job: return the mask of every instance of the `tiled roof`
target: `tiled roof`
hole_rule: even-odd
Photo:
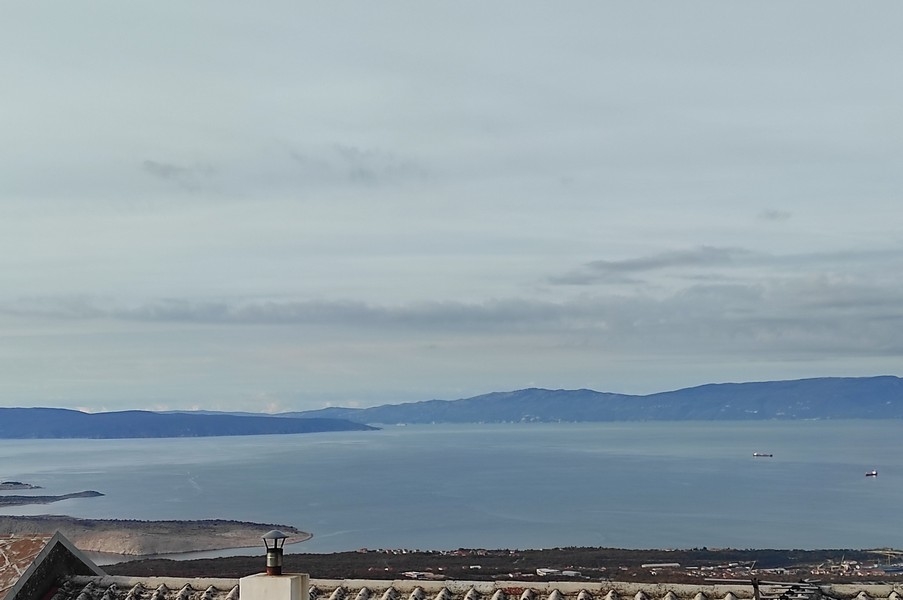
[[[0,536],[0,600],[4,598],[6,594],[33,562],[52,536],[48,534],[5,534]]]
[[[239,600],[239,579],[199,578],[178,578],[156,577],[135,578],[118,576],[78,576],[67,578],[49,600]]]
[[[241,586],[246,580],[215,578],[128,577],[107,575],[58,532],[52,536],[28,535],[0,536],[0,600],[239,600]],[[751,600],[754,594],[751,580],[707,580],[705,584],[648,583],[576,580],[537,582],[507,580],[471,581],[422,579],[388,580],[351,580],[310,579],[309,600]],[[758,582],[759,600],[903,600],[903,583],[833,585],[807,581],[794,584]],[[430,573],[411,573],[412,576],[430,577]],[[264,586],[265,594],[270,594],[272,586]]]
[[[652,583],[584,582],[571,581],[542,583],[506,581],[484,582],[471,581],[357,580],[334,580],[312,579],[310,583],[310,600],[745,600],[753,598],[751,585],[707,585]],[[50,600],[239,600],[239,579],[185,578],[133,578],[117,576],[79,576],[69,578]],[[822,600],[903,600],[903,586],[885,585],[857,585],[821,586]]]

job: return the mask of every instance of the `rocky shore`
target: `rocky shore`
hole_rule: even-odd
[[[59,515],[19,516],[0,516],[0,532],[18,534],[62,532],[77,548],[87,551],[128,556],[146,556],[258,546],[262,544],[261,535],[272,529],[278,529],[289,535],[286,543],[291,544],[309,539],[312,535],[291,526],[280,524],[264,524],[229,520],[169,521],[118,520],[112,519],[82,519]]]

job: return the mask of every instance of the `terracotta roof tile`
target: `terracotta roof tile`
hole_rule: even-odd
[[[21,576],[33,562],[52,536],[48,534],[2,534],[0,538],[0,600],[4,598],[8,590],[12,588]]]
[[[518,600],[522,599],[545,600],[603,600],[607,598],[645,598],[649,600],[727,600],[731,599],[752,600],[752,586],[600,582],[506,582],[385,580],[314,580],[310,581],[310,600]],[[70,578],[52,600],[239,600],[239,579],[140,578],[79,576]],[[864,596],[876,600],[900,600],[900,590],[892,585],[848,585],[844,586],[825,586],[819,600],[855,600]]]

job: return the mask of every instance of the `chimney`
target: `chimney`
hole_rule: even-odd
[[[283,548],[285,540],[288,536],[279,530],[272,530],[262,536],[267,550],[266,557],[266,575],[281,575],[283,563]]]
[[[241,578],[239,582],[239,597],[243,600],[309,600],[309,575],[302,573],[283,573],[283,548],[287,535],[277,530],[272,530],[263,536],[266,549],[266,572]]]

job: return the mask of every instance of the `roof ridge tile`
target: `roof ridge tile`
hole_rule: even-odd
[[[169,590],[165,583],[160,583],[155,590],[151,594],[150,600],[166,600],[166,595]]]
[[[139,600],[144,587],[141,582],[137,582],[130,588],[124,600]]]
[[[347,594],[347,590],[344,587],[340,585],[333,591],[328,600],[344,600]]]

